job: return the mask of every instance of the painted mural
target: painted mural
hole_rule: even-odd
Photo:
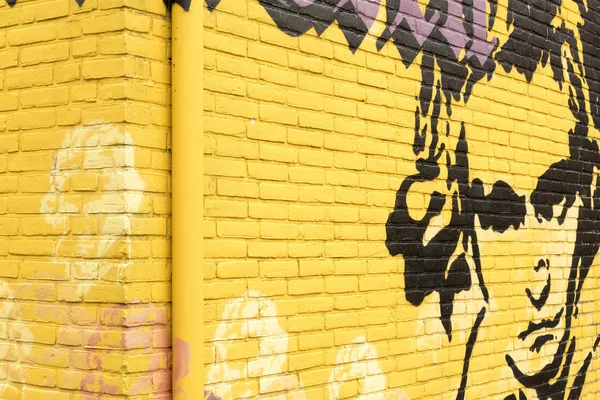
[[[517,194],[511,185],[495,177],[480,178],[469,169],[469,126],[462,122],[456,148],[449,150],[438,139],[441,130],[437,120],[445,104],[447,114],[452,114],[452,101],[456,99],[468,102],[469,92],[458,93],[450,86],[444,87],[444,66],[439,81],[423,81],[421,101],[416,111],[414,152],[423,156],[417,160],[418,173],[405,179],[399,188],[395,207],[387,222],[387,246],[391,255],[403,255],[405,262],[405,293],[407,301],[416,306],[435,290],[440,294],[440,320],[448,337],[452,338],[451,320],[454,296],[476,284],[485,302],[490,303],[490,293],[486,284],[486,260],[493,257],[489,250],[491,241],[500,240],[502,235],[518,237],[535,247],[550,241],[547,235],[563,228],[577,232],[574,242],[565,243],[559,257],[552,257],[542,245],[532,258],[529,254],[523,263],[545,279],[545,284],[537,286],[538,290],[527,287],[521,295],[526,296],[532,311],[531,320],[522,322],[515,338],[515,351],[526,342],[530,354],[546,354],[536,368],[523,367],[514,354],[506,353],[506,362],[517,381],[543,399],[578,398],[598,339],[588,352],[585,362],[575,373],[577,377],[569,384],[572,354],[577,351],[577,339],[570,331],[572,319],[577,317],[580,292],[598,248],[598,207],[599,193],[596,179],[599,157],[597,142],[588,137],[591,121],[583,83],[586,66],[582,63],[582,44],[575,32],[563,25],[551,26],[554,16],[545,12],[546,26],[542,25],[548,38],[541,48],[531,47],[529,59],[537,60],[551,72],[557,87],[561,89],[571,113],[572,124],[562,144],[562,156],[554,156],[539,176],[533,190]],[[519,26],[522,22],[515,16],[513,32],[495,55],[497,67],[509,71],[514,68],[531,81],[539,63],[522,62],[523,52],[518,49],[525,39]],[[425,216],[419,219],[412,218],[407,199],[416,184],[438,180],[442,168],[446,169],[447,192],[432,192]],[[447,223],[430,233],[433,219],[442,213],[448,201],[451,215]],[[468,380],[469,352],[465,356],[462,382],[457,398],[463,398],[464,386]],[[476,344],[478,322],[485,317],[488,307],[484,305],[473,328],[472,345]],[[424,77],[433,72],[432,68],[424,66]],[[476,280],[472,280],[470,271],[476,271]],[[430,125],[422,121],[422,117],[430,118]],[[553,345],[551,353],[542,350]],[[520,390],[518,398],[527,398]],[[492,188],[487,195],[484,188]],[[514,264],[522,264],[515,257]],[[454,163],[449,153],[454,152]]]
[[[580,399],[600,340],[583,340],[579,337],[581,298],[586,295],[586,282],[600,245],[600,186],[597,177],[600,166],[597,130],[600,126],[600,84],[597,80],[600,6],[596,1],[565,1],[509,0],[500,8],[496,0],[452,0],[424,2],[413,0],[257,0],[284,35],[299,37],[313,30],[320,36],[333,25],[342,31],[351,54],[374,32],[378,52],[392,44],[407,69],[418,70],[421,82],[411,106],[414,111],[412,142],[415,172],[401,179],[393,208],[385,224],[385,245],[390,255],[403,257],[403,298],[413,307],[419,308],[434,301],[445,345],[461,342],[462,353],[459,383],[452,390],[451,398],[466,399],[472,381],[471,356],[478,351],[483,327],[499,352],[500,362],[491,365],[506,385],[499,399]],[[532,87],[543,88],[556,108],[543,111],[561,119],[562,126],[541,132],[519,109]],[[217,385],[222,376],[237,373],[225,366],[224,355],[211,371],[207,383],[222,398],[229,399],[228,385]],[[499,148],[481,149],[486,142],[500,143],[511,152],[518,152],[521,163],[494,166]],[[355,340],[364,346],[349,358],[345,349],[337,349],[340,362],[378,356],[376,349],[359,336]],[[285,330],[274,321],[268,334],[280,338],[281,353],[288,349]],[[495,92],[478,91],[478,87],[496,87],[514,84],[506,98],[494,98]],[[263,360],[261,368],[281,368],[285,363],[285,355]],[[493,98],[503,110],[495,121],[484,114]],[[326,398],[342,398],[336,388],[336,365]],[[549,147],[535,148],[527,142],[527,135],[534,135]],[[223,330],[229,325],[219,325],[213,340],[231,338]],[[495,321],[508,319],[507,328],[492,333]],[[242,307],[239,298],[226,305],[226,313]],[[257,299],[251,316],[260,312],[260,295],[250,294]],[[518,168],[524,168],[534,179],[524,181]],[[207,0],[208,10],[215,10],[220,0]],[[383,14],[385,18],[383,29],[373,29]],[[396,389],[389,398],[409,397]],[[526,250],[510,247],[507,243],[522,243]],[[381,377],[380,395],[386,387],[385,374]],[[249,331],[242,337],[262,337]],[[295,382],[290,388],[303,388],[302,382]],[[456,325],[460,325],[461,335],[456,335]],[[378,376],[369,381],[378,386]],[[299,392],[296,398],[311,398]],[[508,284],[511,295],[504,294]]]

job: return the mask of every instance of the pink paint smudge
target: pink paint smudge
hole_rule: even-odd
[[[183,394],[184,398],[187,399],[187,395],[183,389],[178,383],[182,379],[190,374],[189,366],[191,358],[191,344],[188,342],[178,338],[175,338],[173,345],[173,357],[174,361],[173,368],[173,377],[174,385],[173,394]]]
[[[176,337],[173,345],[174,359],[173,372],[174,380],[177,381],[183,378],[189,374],[189,367],[191,356],[191,347],[190,343]]]

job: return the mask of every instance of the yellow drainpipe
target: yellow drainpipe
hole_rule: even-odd
[[[173,264],[172,283],[173,336],[173,399],[190,400],[203,399],[203,275],[202,271],[203,259],[203,45],[203,0],[192,0],[190,10],[186,11],[178,4],[173,4],[172,11],[172,222],[172,260]]]

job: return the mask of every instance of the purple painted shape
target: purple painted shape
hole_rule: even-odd
[[[367,29],[371,28],[376,18],[380,5],[380,0],[340,0],[337,5],[337,9],[343,7],[346,3],[351,2],[358,15],[362,21],[365,25]]]
[[[380,0],[339,0],[336,6],[336,9],[339,9],[349,2],[351,3],[364,24],[369,29],[373,24],[376,18],[379,8],[380,4]],[[302,7],[306,7],[314,4],[316,0],[293,0],[298,6]]]
[[[204,393],[204,399],[207,400],[222,400],[221,398],[216,395],[212,392],[209,393],[209,392],[205,390]]]
[[[473,38],[468,36],[464,27],[463,16],[463,5],[461,0],[448,0],[447,7],[447,18],[443,25],[437,27],[448,43],[454,55],[458,57],[469,41],[473,41],[467,55],[468,59],[474,54],[482,67],[497,44],[497,37],[490,42],[487,41],[486,20],[486,0],[473,0]],[[425,41],[432,33],[440,17],[439,11],[435,11],[430,19],[426,20],[416,0],[400,0],[398,12],[393,20],[388,26],[391,35],[404,21],[420,47]]]
[[[457,0],[448,0],[447,8],[448,7],[447,17],[443,26],[439,27],[439,30],[442,35],[447,41],[457,60],[461,52],[465,47],[469,40],[463,25],[462,16],[462,10],[463,8],[462,3]]]
[[[474,54],[482,67],[489,56],[499,43],[498,38],[493,38],[491,42],[487,41],[486,27],[487,25],[486,21],[487,17],[486,10],[486,0],[475,0],[473,6],[473,42],[467,54],[468,59]]]
[[[430,36],[436,23],[439,18],[437,11],[430,21],[425,20],[423,13],[422,13],[417,0],[401,0],[400,3],[398,12],[391,24],[389,25],[390,33],[393,34],[397,27],[405,20],[413,36],[421,47],[426,39]]]

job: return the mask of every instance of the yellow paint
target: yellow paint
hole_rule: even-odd
[[[299,38],[282,34],[258,1],[222,0],[212,13],[195,0],[189,14],[175,4],[173,32],[162,0],[130,1],[88,0],[81,10],[73,0],[20,1],[13,9],[0,0],[0,399],[169,398],[200,399],[204,389],[223,399],[360,400],[457,399],[467,343],[479,309],[487,308],[471,358],[465,399],[502,399],[520,389],[505,361],[508,354],[523,372],[534,372],[550,360],[559,342],[553,337],[538,354],[528,350],[535,338],[516,339],[531,321],[552,318],[563,306],[579,209],[571,207],[563,224],[537,220],[529,203],[523,228],[499,233],[474,222],[490,301],[485,303],[475,271],[469,276],[474,284],[454,297],[451,342],[440,323],[440,296],[434,291],[417,307],[405,300],[403,256],[391,257],[385,246],[385,223],[396,200],[396,191],[407,176],[417,173],[413,148],[415,110],[420,88],[422,55],[406,68],[391,41],[377,52],[376,39],[385,28],[385,7],[382,3],[368,36],[353,55],[336,23],[319,36],[312,29]],[[541,174],[569,154],[567,133],[575,121],[568,107],[570,79],[558,86],[548,65],[539,66],[530,83],[517,72],[497,67],[491,79],[478,81],[468,102],[454,101],[451,116],[442,108],[439,120],[440,174],[436,180],[413,185],[406,198],[412,219],[423,218],[435,192],[449,199],[458,189],[455,181],[448,187],[446,157],[453,163],[463,121],[469,145],[470,180],[479,178],[486,194],[500,179],[529,201]],[[569,384],[599,334],[597,259],[584,283],[572,334],[578,338]],[[426,244],[451,221],[453,204],[447,200],[439,215],[432,219],[423,239]],[[578,30],[577,2],[566,0],[552,24]],[[553,282],[548,309],[533,310],[524,291],[541,292],[549,273]],[[487,34],[505,44],[508,0],[499,0],[496,23]],[[595,399],[600,389],[597,356],[594,352],[582,398]],[[464,257],[474,271],[473,243],[462,236],[450,260]],[[564,45],[559,60],[565,66],[582,55]],[[534,271],[540,258],[547,258],[552,268]],[[562,319],[548,332],[560,336],[566,321]],[[175,212],[171,248],[171,190]],[[433,124],[430,113],[421,118],[422,124]],[[175,158],[171,169],[171,136]]]
[[[203,62],[203,14],[202,5],[195,1],[188,13],[176,4],[172,11],[173,23],[172,27],[173,49],[172,71],[173,123],[173,211],[173,315],[173,373],[172,384],[173,398],[185,400],[200,398],[203,392],[203,314],[202,310],[203,296],[202,262],[203,258],[203,192],[203,99],[201,95],[203,88],[203,77],[201,73]]]
[[[381,4],[377,20],[355,54],[350,53],[342,32],[335,23],[319,37],[313,29],[298,38],[281,33],[259,2],[221,1],[214,11],[204,13],[205,209],[204,295],[206,390],[225,399],[315,399],[360,398],[455,399],[461,380],[465,347],[479,309],[487,307],[470,363],[466,399],[503,399],[520,388],[505,360],[507,354],[518,360],[519,368],[530,373],[549,361],[559,340],[552,339],[539,354],[528,351],[535,337],[515,339],[530,321],[553,317],[565,300],[566,285],[575,238],[577,207],[571,208],[564,223],[536,221],[530,204],[524,228],[499,234],[476,224],[490,303],[485,304],[476,273],[471,273],[472,288],[455,296],[450,342],[440,322],[439,295],[434,291],[416,308],[404,298],[403,256],[391,257],[385,247],[385,224],[402,180],[417,172],[413,150],[415,97],[419,95],[421,55],[407,69],[391,41],[378,53],[375,40],[384,29],[385,7]],[[528,199],[540,176],[553,163],[569,155],[567,131],[573,128],[574,118],[568,107],[569,77],[560,89],[548,64],[537,69],[530,84],[521,74],[497,66],[492,78],[479,80],[468,103],[454,101],[450,117],[442,106],[438,150],[444,146],[438,179],[413,185],[407,199],[411,217],[421,219],[435,191],[450,199],[458,184],[447,185],[446,155],[453,163],[461,125],[464,121],[469,148],[470,180],[481,178],[486,195],[497,180],[502,180]],[[572,321],[578,349],[573,359],[570,383],[599,332],[597,306],[597,258],[584,283],[578,317]],[[550,260],[552,278],[551,309],[538,313],[528,303],[525,288],[539,294],[548,274],[533,269],[542,255]],[[487,34],[505,44],[510,32],[506,29],[507,1],[499,1],[495,26]],[[427,242],[450,222],[452,203],[447,200],[442,213],[431,221],[423,241]],[[598,390],[597,356],[595,352],[581,398],[596,399]],[[577,26],[576,5],[566,3],[555,23]],[[460,240],[452,259],[463,253],[474,272],[473,243]],[[370,376],[361,376],[361,355],[369,359]],[[563,46],[562,63],[575,59],[568,46]],[[560,335],[565,319],[548,332]],[[421,118],[422,125],[432,123],[430,115]],[[590,137],[598,139],[598,131],[590,129]],[[530,400],[536,393],[524,390]],[[446,121],[451,130],[445,135]]]
[[[170,64],[169,59],[170,23],[162,0],[147,0],[129,8],[109,1],[87,1],[81,9],[74,0],[20,1],[12,8],[0,0],[0,364],[0,400],[151,397],[158,398],[170,396],[171,355],[170,260]]]

